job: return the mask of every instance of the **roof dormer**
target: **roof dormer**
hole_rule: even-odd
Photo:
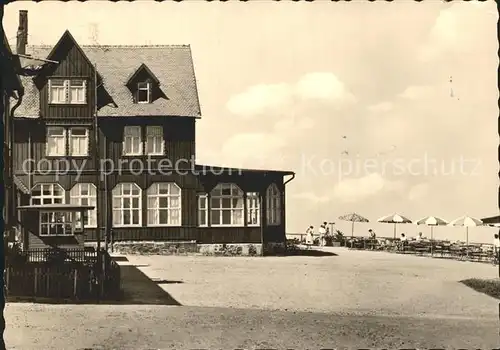
[[[147,103],[151,103],[155,100],[162,95],[160,89],[160,83],[154,74],[145,64],[141,64],[135,71],[125,84],[129,89],[132,94],[134,103],[142,104]]]

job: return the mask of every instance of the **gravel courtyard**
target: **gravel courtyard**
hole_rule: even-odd
[[[9,349],[94,349],[199,348],[278,348],[391,347],[492,348],[500,345],[498,301],[469,288],[458,281],[473,277],[495,278],[498,270],[491,265],[366,251],[348,251],[341,248],[330,248],[337,256],[308,257],[302,256],[284,257],[248,258],[157,256],[127,256],[128,261],[121,262],[126,276],[126,269],[134,269],[136,278],[142,277],[157,289],[154,294],[147,288],[130,291],[130,304],[147,303],[150,297],[152,305],[76,305],[8,304],[5,314],[8,328],[5,337]],[[161,294],[168,296],[164,301],[152,299]]]

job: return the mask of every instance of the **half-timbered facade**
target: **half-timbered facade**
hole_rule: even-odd
[[[56,62],[46,67],[35,77],[22,77],[26,95],[16,114],[14,126],[14,159],[13,170],[16,178],[19,205],[72,204],[96,207],[84,217],[87,241],[108,238],[113,241],[196,241],[200,243],[285,243],[285,177],[294,173],[277,171],[232,169],[195,164],[196,154],[195,125],[201,115],[190,46],[80,46],[67,30],[55,46],[27,46],[27,53]],[[31,248],[43,246],[46,239],[56,235],[45,222],[55,218],[48,216],[35,225],[20,221]]]

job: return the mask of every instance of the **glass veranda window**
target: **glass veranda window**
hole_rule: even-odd
[[[258,226],[260,223],[260,197],[258,192],[251,192],[247,193],[247,225],[250,226]]]
[[[95,185],[91,183],[78,183],[71,189],[70,194],[70,203],[83,206],[93,206],[95,209],[88,210],[84,218],[84,223],[85,227],[97,227],[97,190]],[[81,213],[76,213],[77,218],[77,222],[76,227],[79,228],[81,227]]]
[[[267,224],[269,225],[276,226],[281,224],[281,193],[277,186],[273,182],[268,188],[266,192],[267,216]]]
[[[118,227],[134,227],[142,226],[142,204],[141,200],[142,190],[136,183],[120,183],[112,190],[113,218],[113,226]]]
[[[211,226],[243,226],[244,222],[243,216],[244,212],[244,197],[243,192],[237,185],[230,183],[220,183],[211,192]]]
[[[181,189],[176,183],[170,182],[168,183],[155,183],[151,185],[147,192],[148,214],[148,226],[181,226]]]

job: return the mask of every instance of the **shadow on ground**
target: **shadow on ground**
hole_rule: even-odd
[[[153,281],[148,277],[134,265],[120,265],[121,283],[121,295],[112,300],[83,300],[77,301],[69,299],[63,299],[14,296],[8,296],[7,301],[12,303],[19,302],[28,302],[44,304],[90,304],[113,305],[161,305],[180,306],[182,305],[160,286],[163,284],[172,284],[183,283],[182,281],[164,280]]]
[[[471,278],[473,279],[468,279],[460,281],[460,282],[478,292],[483,293],[493,298],[500,299],[500,279],[485,279]]]
[[[317,257],[334,256],[338,256],[338,254],[331,252],[324,251],[312,249],[303,249],[297,248],[295,249],[290,249],[286,251],[285,256],[298,256]]]

